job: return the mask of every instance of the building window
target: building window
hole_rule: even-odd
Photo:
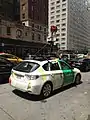
[[[65,33],[60,34],[63,36],[65,36]]]
[[[60,0],[58,0],[56,3],[58,3],[56,4],[60,3]]]
[[[61,47],[62,50],[66,49],[64,48],[66,47]]]
[[[52,7],[51,6],[51,10],[54,10],[56,8]]]
[[[61,38],[61,41],[65,41],[65,38]]]
[[[25,23],[21,23],[24,25],[25,27]]]
[[[64,23],[63,22],[62,27],[67,25]]]
[[[65,8],[61,10],[64,11],[62,12],[66,11],[66,8]]]
[[[38,41],[42,40],[41,39],[41,35],[40,34],[36,35],[38,36]]]
[[[60,16],[61,15],[56,15],[56,18],[59,18]]]
[[[56,13],[60,13],[60,10],[57,10]]]
[[[55,3],[56,2],[52,2],[51,5],[54,5]]]
[[[52,10],[51,15],[54,14],[54,10],[53,12]]]
[[[51,24],[54,24],[54,21],[51,21]]]
[[[62,0],[62,2],[65,2],[67,0]]]
[[[36,39],[33,37],[35,37],[33,32],[32,35],[32,40]]]
[[[66,13],[64,13],[63,12],[62,17],[65,17],[66,15]]]
[[[22,14],[22,18],[25,19],[25,14],[26,13]]]
[[[66,20],[66,18],[64,18],[63,17],[62,22],[65,22]]]
[[[7,35],[11,35],[11,28],[9,27],[7,27]]]
[[[60,24],[55,25],[58,27],[56,28],[60,28]]]
[[[60,29],[63,31],[64,31],[67,29],[65,28]]]
[[[56,34],[57,37],[61,36],[59,35],[61,34]]]
[[[59,8],[60,10],[60,5],[59,5],[55,7],[57,8],[55,9],[58,9]]]
[[[44,32],[46,32],[46,28],[44,28]]]
[[[61,45],[65,45],[65,42],[62,42]]]
[[[61,20],[56,20],[57,23],[61,22],[59,21]]]
[[[51,19],[54,19],[54,16],[51,16]]]
[[[25,4],[22,4],[22,10],[25,11]]]
[[[61,7],[66,7],[66,3],[61,5],[63,6]]]

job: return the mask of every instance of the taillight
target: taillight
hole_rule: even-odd
[[[35,80],[40,77],[37,75],[25,75],[26,78],[30,80]]]
[[[11,86],[11,79],[9,77],[9,82]]]

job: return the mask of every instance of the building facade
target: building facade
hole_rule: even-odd
[[[47,39],[47,35],[48,29],[47,30],[48,18],[48,0],[34,0],[36,1],[28,0],[20,0],[20,21],[21,21],[23,25],[32,27],[33,32],[32,33],[33,36],[37,36],[37,41],[39,36],[41,39],[41,36],[40,31],[42,31],[42,33],[44,28],[44,35],[43,36],[45,41]],[[34,28],[37,28],[38,30],[38,34],[35,33]]]
[[[0,0],[0,18],[3,19],[13,21],[20,20],[20,9],[19,11],[20,5],[19,0]]]
[[[30,19],[34,21],[35,22],[37,22],[43,25],[47,25],[48,23],[48,0],[20,0],[20,20],[26,24],[24,25],[28,25],[29,27],[29,21]]]
[[[60,50],[68,50],[77,51],[81,51],[89,47],[88,44],[89,46],[89,39],[88,35],[89,37],[88,26],[88,18],[87,9],[86,0],[49,0],[49,13],[48,18],[49,32],[49,36],[50,38],[51,34],[50,28],[52,25],[57,26],[58,31],[57,29],[57,31],[55,35],[54,33],[54,38],[55,44],[59,44]]]
[[[1,10],[1,7],[4,14],[2,17],[2,12],[0,11],[1,18],[0,21],[0,52],[3,47],[4,49],[4,51],[11,49],[12,52],[13,50],[13,54],[15,53],[16,55],[21,56],[23,55],[24,50],[29,50],[27,51],[31,54],[34,54],[39,50],[45,46],[48,46],[47,39],[47,33],[48,29],[47,28],[47,24],[48,20],[46,19],[48,18],[47,11],[48,13],[47,4],[49,3],[43,0],[37,0],[36,2],[31,0],[2,0],[2,1],[0,4],[0,8]],[[47,48],[46,48],[41,51],[42,52],[46,53],[45,52]]]
[[[48,48],[48,44],[45,38],[47,37],[44,38],[44,36],[46,33],[45,29],[39,30],[40,29],[36,29],[38,28],[34,26],[34,29],[31,25],[31,28],[30,26],[28,27],[17,23],[4,20],[1,20],[0,23],[0,52],[3,47],[5,52],[6,51],[8,50],[12,51],[12,53],[17,55],[21,57],[22,57],[25,50],[29,50],[27,51],[31,54],[37,54],[35,53],[43,47],[47,45]],[[44,52],[44,54],[47,48],[44,49],[40,52]]]

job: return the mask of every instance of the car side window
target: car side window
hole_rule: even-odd
[[[50,63],[47,63],[43,65],[43,69],[46,71],[50,71]]]
[[[67,64],[61,61],[60,63],[61,65],[62,70],[66,70],[71,69]]]
[[[47,63],[43,65],[43,69],[47,71],[51,71],[60,70],[58,63],[54,62],[56,63]]]
[[[60,68],[58,64],[59,63],[52,63],[50,64],[51,68],[51,71],[58,70],[60,70]]]

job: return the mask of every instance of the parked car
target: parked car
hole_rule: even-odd
[[[5,58],[1,57],[0,58],[0,83],[2,83],[6,81],[8,81],[11,71],[11,69],[16,65]]]
[[[17,64],[18,63],[22,61],[22,59],[14,55],[6,53],[0,53],[0,56],[5,58],[10,61]]]
[[[64,86],[68,85],[72,83],[79,84],[81,80],[81,74],[79,69],[75,68],[73,68],[68,64],[62,60],[58,59],[55,59],[51,60],[46,60],[42,61],[32,60],[25,60],[12,69],[12,71],[9,80],[10,85],[17,89],[22,91],[24,92],[28,92],[32,94],[37,94],[37,95],[41,94],[44,97],[48,97],[51,93],[52,91],[61,87]]]
[[[90,70],[90,59],[88,58],[81,58],[83,59],[72,60],[71,62],[71,66],[75,67],[81,70],[82,71],[86,71],[86,72]]]

